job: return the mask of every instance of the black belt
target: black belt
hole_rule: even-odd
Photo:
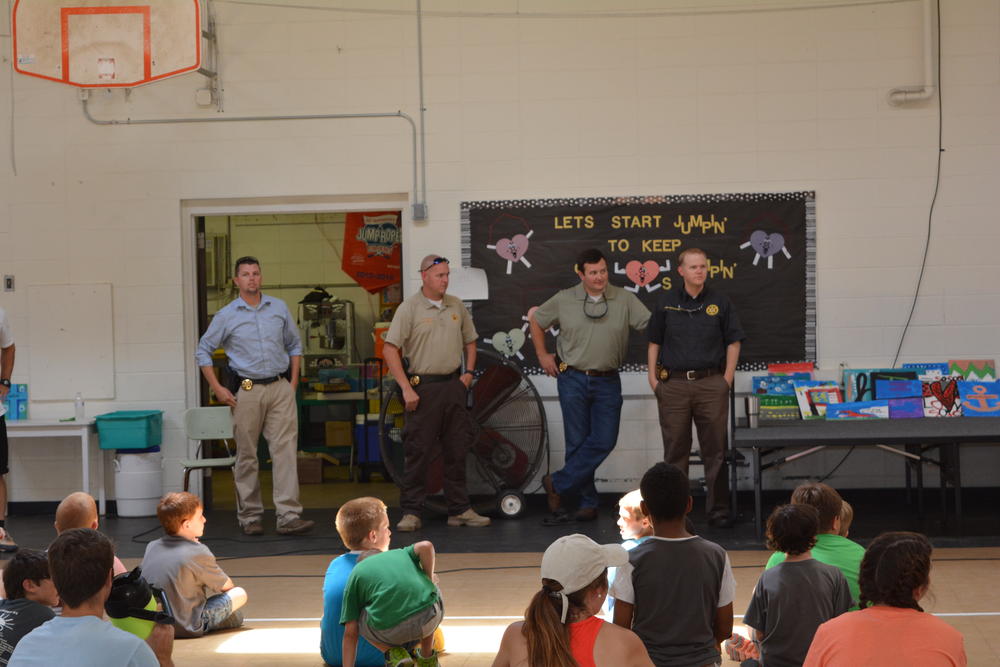
[[[572,370],[579,372],[592,377],[612,377],[616,376],[620,373],[617,369],[607,370],[586,370],[574,367],[564,363],[560,363],[558,366],[560,373]]]
[[[408,375],[409,384],[414,387],[422,384],[449,381],[458,377],[460,371],[456,370],[447,374],[437,374],[433,375],[429,374],[416,374]]]
[[[660,381],[677,380],[682,380],[693,381],[716,375],[721,374],[721,370],[714,368],[682,370],[684,369],[667,369],[660,367],[657,372],[657,376]]]
[[[249,391],[255,385],[265,385],[273,383],[283,379],[283,376],[279,375],[263,378],[251,378],[241,377],[239,385],[242,389]]]

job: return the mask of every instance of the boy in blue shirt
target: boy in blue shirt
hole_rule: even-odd
[[[385,504],[375,497],[363,497],[348,501],[339,510],[336,516],[335,525],[342,541],[349,552],[334,559],[329,565],[323,584],[323,614],[321,622],[321,655],[325,663],[334,667],[342,666],[342,647],[344,636],[344,627],[340,622],[344,593],[348,579],[362,552],[372,550],[384,551],[388,549],[391,534]],[[360,638],[357,645],[355,663],[358,667],[381,667],[385,661],[383,652],[375,648],[365,638]]]

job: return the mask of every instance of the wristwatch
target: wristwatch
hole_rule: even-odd
[[[8,379],[0,379],[0,385],[8,387],[12,386],[11,385],[11,381]]]

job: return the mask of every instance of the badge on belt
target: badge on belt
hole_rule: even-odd
[[[562,373],[566,371],[569,367],[569,365],[565,362],[560,362],[558,365],[558,369],[560,373]]]
[[[253,383],[252,379],[248,378],[244,378],[241,383],[242,390],[249,391],[253,388]]]
[[[420,376],[418,375],[414,375],[409,377],[409,384],[414,387],[418,386],[420,384],[421,380]]]
[[[667,369],[659,366],[657,373],[659,380],[664,382],[668,380],[671,372]]]

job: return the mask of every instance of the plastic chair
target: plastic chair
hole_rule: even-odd
[[[233,469],[236,461],[235,451],[231,443],[234,437],[231,409],[226,406],[218,407],[202,407],[188,409],[184,415],[185,434],[188,439],[200,441],[194,459],[182,459],[181,464],[184,470],[183,487],[186,492],[189,488],[189,477],[192,470],[201,469],[226,468]],[[203,441],[223,440],[228,456],[221,458],[199,458]]]

